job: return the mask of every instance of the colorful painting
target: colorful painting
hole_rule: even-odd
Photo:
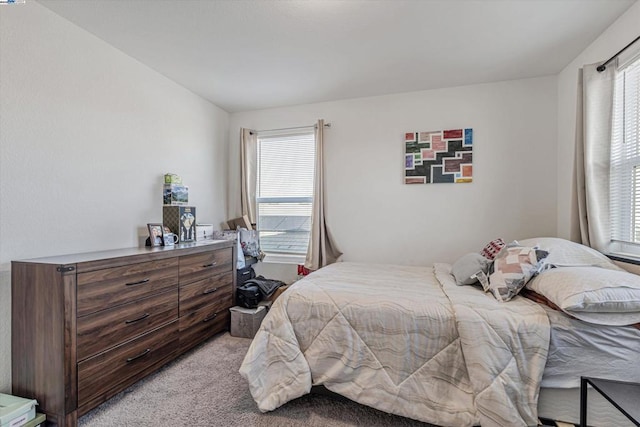
[[[467,183],[472,182],[472,163],[473,131],[469,128],[438,131],[420,132],[405,132],[405,184],[454,183]]]

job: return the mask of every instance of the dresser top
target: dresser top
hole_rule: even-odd
[[[139,247],[126,248],[92,252],[43,257],[30,259],[13,261],[18,262],[62,265],[80,263],[88,263],[97,261],[124,258],[140,256],[140,257],[152,259],[158,259],[187,254],[201,252],[213,249],[230,247],[234,245],[234,241],[228,240],[204,240],[177,244],[173,246]]]

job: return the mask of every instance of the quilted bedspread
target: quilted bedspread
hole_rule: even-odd
[[[514,426],[537,425],[537,398],[547,355],[550,327],[545,311],[532,301],[518,297],[506,303],[500,303],[477,287],[456,286],[448,264],[437,264],[430,268],[350,263],[337,263],[321,269],[293,285],[275,301],[254,339],[240,369],[260,410],[269,411],[309,392],[312,385],[321,385],[354,401],[388,412],[443,426]]]

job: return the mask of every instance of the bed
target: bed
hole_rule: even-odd
[[[458,286],[450,264],[436,263],[431,268],[343,262],[326,267],[297,282],[276,300],[255,337],[240,369],[260,410],[271,411],[291,400],[308,393],[313,385],[319,385],[357,402],[387,412],[443,426],[516,426],[537,425],[539,416],[577,422],[575,393],[582,369],[590,369],[582,374],[596,376],[599,366],[610,365],[612,359],[619,360],[619,367],[606,372],[629,379],[629,369],[635,377],[640,375],[634,362],[638,349],[640,330],[634,328],[595,326],[520,296],[502,303],[478,286]],[[609,335],[615,340],[621,328],[625,331],[626,346],[613,356],[608,345],[594,346],[588,356],[582,351],[596,335],[604,344]],[[556,404],[567,395],[574,408]],[[571,334],[580,324],[582,334]],[[569,357],[583,362],[568,364]],[[590,401],[590,406],[595,409],[599,405]]]

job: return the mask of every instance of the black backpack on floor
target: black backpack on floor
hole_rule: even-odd
[[[285,283],[279,280],[272,279],[268,279],[260,275],[254,278],[248,280],[243,283],[246,285],[253,285],[257,286],[263,298],[269,298],[279,287],[287,285]]]
[[[256,308],[258,304],[262,299],[262,294],[258,286],[254,284],[249,283],[245,283],[237,288],[237,296],[236,294],[237,304],[240,306],[248,308]]]

